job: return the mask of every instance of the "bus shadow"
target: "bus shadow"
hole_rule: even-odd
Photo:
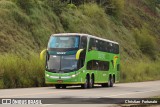
[[[69,86],[65,89],[72,90],[80,89],[84,90],[84,89],[79,86],[75,87],[70,86],[69,88]],[[107,88],[105,89],[109,88],[108,89],[111,87],[105,87],[99,86],[95,86],[92,88],[88,88],[85,90],[95,89],[101,89],[99,88],[103,89]]]
[[[84,90],[97,89],[109,89],[111,87],[105,87],[99,86],[95,86],[92,88],[90,88],[84,89],[79,86],[68,86],[65,88],[61,88],[56,90],[62,90],[60,89],[67,90],[75,90],[80,89]],[[54,86],[49,89],[56,89]],[[114,87],[115,87],[115,86],[114,85]]]

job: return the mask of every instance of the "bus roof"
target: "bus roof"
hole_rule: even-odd
[[[101,38],[96,36],[91,35],[82,33],[59,33],[57,34],[53,34],[50,36],[70,36],[68,35],[72,36],[76,35],[81,36],[87,36],[91,38],[95,38],[101,40],[112,43],[118,44],[118,42],[113,41],[106,39]]]

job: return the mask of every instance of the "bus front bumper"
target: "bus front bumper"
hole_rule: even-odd
[[[78,78],[78,75],[73,74],[71,75],[66,76],[52,75],[46,74],[45,77],[45,83],[48,84],[84,84],[84,80],[83,82],[82,78]]]

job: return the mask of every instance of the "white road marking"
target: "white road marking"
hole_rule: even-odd
[[[54,105],[56,104],[44,104],[42,105],[40,106],[47,106]]]

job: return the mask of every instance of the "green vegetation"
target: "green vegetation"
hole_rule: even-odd
[[[144,29],[140,30],[135,29],[135,34],[134,34],[136,42],[139,48],[143,54],[147,55],[153,59],[154,60],[156,60],[156,52],[157,54],[156,50],[156,46],[157,46],[155,41],[153,37],[154,36],[149,35],[149,32],[148,34],[147,30]]]
[[[154,62],[150,61],[144,62],[144,60],[143,60],[136,62],[130,62],[129,60],[127,61],[122,62],[121,67],[122,68],[121,75],[121,82],[133,82],[137,81],[138,82],[142,81],[159,80],[160,78],[159,71],[160,67],[159,64],[160,66],[160,61]]]
[[[72,5],[70,0],[61,0],[67,2],[62,2],[59,0],[0,0],[0,59],[0,88],[28,87],[37,86],[44,86],[44,63],[40,61],[38,56],[41,50],[45,48],[49,37],[52,33],[71,32],[87,33],[108,39],[116,41],[120,43],[121,57],[121,82],[129,82],[138,81],[155,80],[160,79],[159,64],[160,66],[160,25],[160,4],[159,0],[101,0],[101,2],[96,0],[88,0],[84,3],[78,0],[72,0]]]
[[[24,58],[20,57],[10,54],[5,54],[4,56],[0,55],[1,71],[2,74],[3,72],[3,79],[2,81],[1,79],[0,85],[4,84],[4,88],[22,87],[44,86],[44,75],[43,71],[44,71],[43,67],[44,63],[39,61],[39,57],[35,54],[32,54],[27,58],[28,57]],[[3,84],[2,82],[3,81]]]

